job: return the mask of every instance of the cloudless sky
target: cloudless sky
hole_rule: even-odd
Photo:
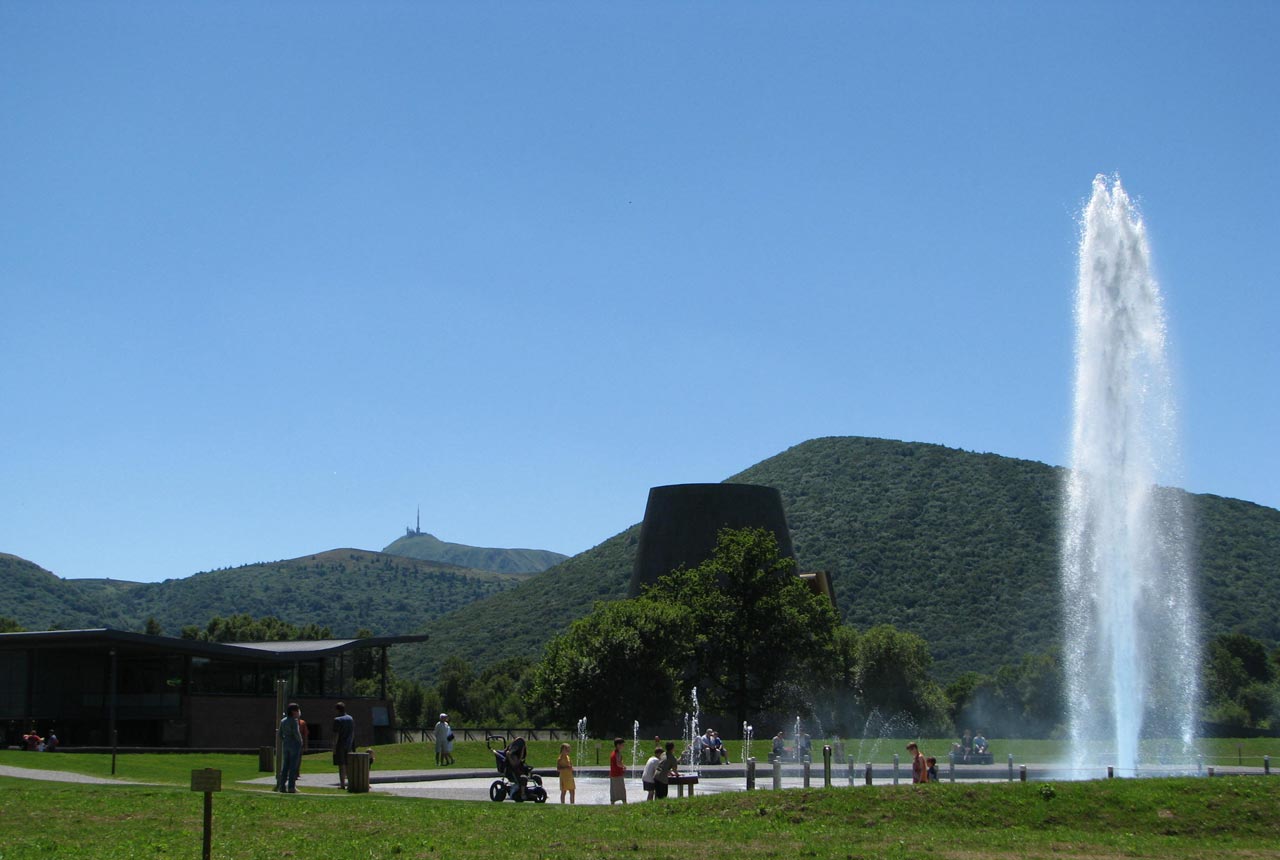
[[[1277,255],[1280,232],[1280,3],[1260,2],[145,2],[0,0],[0,548],[64,576],[154,580],[344,547],[381,550],[421,515],[423,530],[457,543],[581,552],[640,520],[651,485],[721,480],[812,437],[855,434],[927,442],[1062,465],[1068,460],[1078,219],[1096,173],[1116,174],[1143,210],[1165,299],[1182,407],[1185,488],[1280,506]]]

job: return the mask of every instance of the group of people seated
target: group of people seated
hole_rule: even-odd
[[[965,763],[977,759],[989,759],[990,753],[987,740],[979,729],[976,733],[966,729],[959,742],[952,745],[952,753],[956,762]]]
[[[59,743],[56,733],[51,731],[47,738],[42,738],[34,728],[31,731],[23,734],[21,748],[28,751],[55,751]]]
[[[714,729],[708,728],[703,734],[694,739],[693,753],[696,757],[697,763],[703,765],[716,765],[730,762],[728,752],[718,734]]]
[[[780,729],[772,740],[772,747],[769,760],[774,761],[792,760],[801,762],[811,757],[811,740],[808,734],[802,731],[796,734],[794,747],[789,748],[786,744],[786,738]]]

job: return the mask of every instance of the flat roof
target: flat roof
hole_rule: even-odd
[[[54,646],[95,647],[118,647],[132,652],[151,651],[264,662],[292,662],[300,659],[317,658],[338,654],[350,650],[427,641],[429,634],[417,634],[344,639],[301,640],[265,642],[220,643],[164,636],[158,636],[104,628],[78,630],[38,631],[0,634],[0,650],[13,650]]]

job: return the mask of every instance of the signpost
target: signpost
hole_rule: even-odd
[[[221,792],[221,770],[206,768],[191,771],[191,791],[204,792],[203,823],[203,860],[211,860],[212,797],[213,792]]]

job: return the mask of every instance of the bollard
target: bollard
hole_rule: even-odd
[[[949,753],[949,774],[950,780],[953,784],[955,781],[955,758],[954,753]]]
[[[810,788],[811,770],[811,763],[807,757],[806,757],[803,763],[802,770],[802,786],[807,789]]]
[[[782,767],[780,759],[775,758],[773,765],[772,786],[774,790],[781,790],[782,777],[781,773]]]
[[[1008,778],[1011,783],[1014,779],[1014,765],[1013,754],[1009,753],[1008,756]]]
[[[1020,781],[1024,784],[1027,780],[1027,769],[1026,765],[1021,765],[1019,771]]]
[[[1215,774],[1215,769],[1213,766],[1209,766],[1207,772],[1208,777],[1212,778]]]
[[[868,786],[872,786],[873,774],[872,762],[868,761],[865,767],[865,784]]]
[[[899,784],[899,755],[895,753],[893,757],[893,783],[895,786]]]
[[[824,745],[823,751],[824,783],[824,788],[831,788],[832,784],[832,748],[828,745]]]
[[[752,757],[747,759],[746,764],[746,790],[750,791],[755,789],[756,775],[756,759]]]
[[[1270,756],[1265,754],[1264,759],[1264,775],[1270,775],[1271,770],[1270,763]]]
[[[1107,766],[1107,778],[1110,779],[1114,778],[1114,766]]]

